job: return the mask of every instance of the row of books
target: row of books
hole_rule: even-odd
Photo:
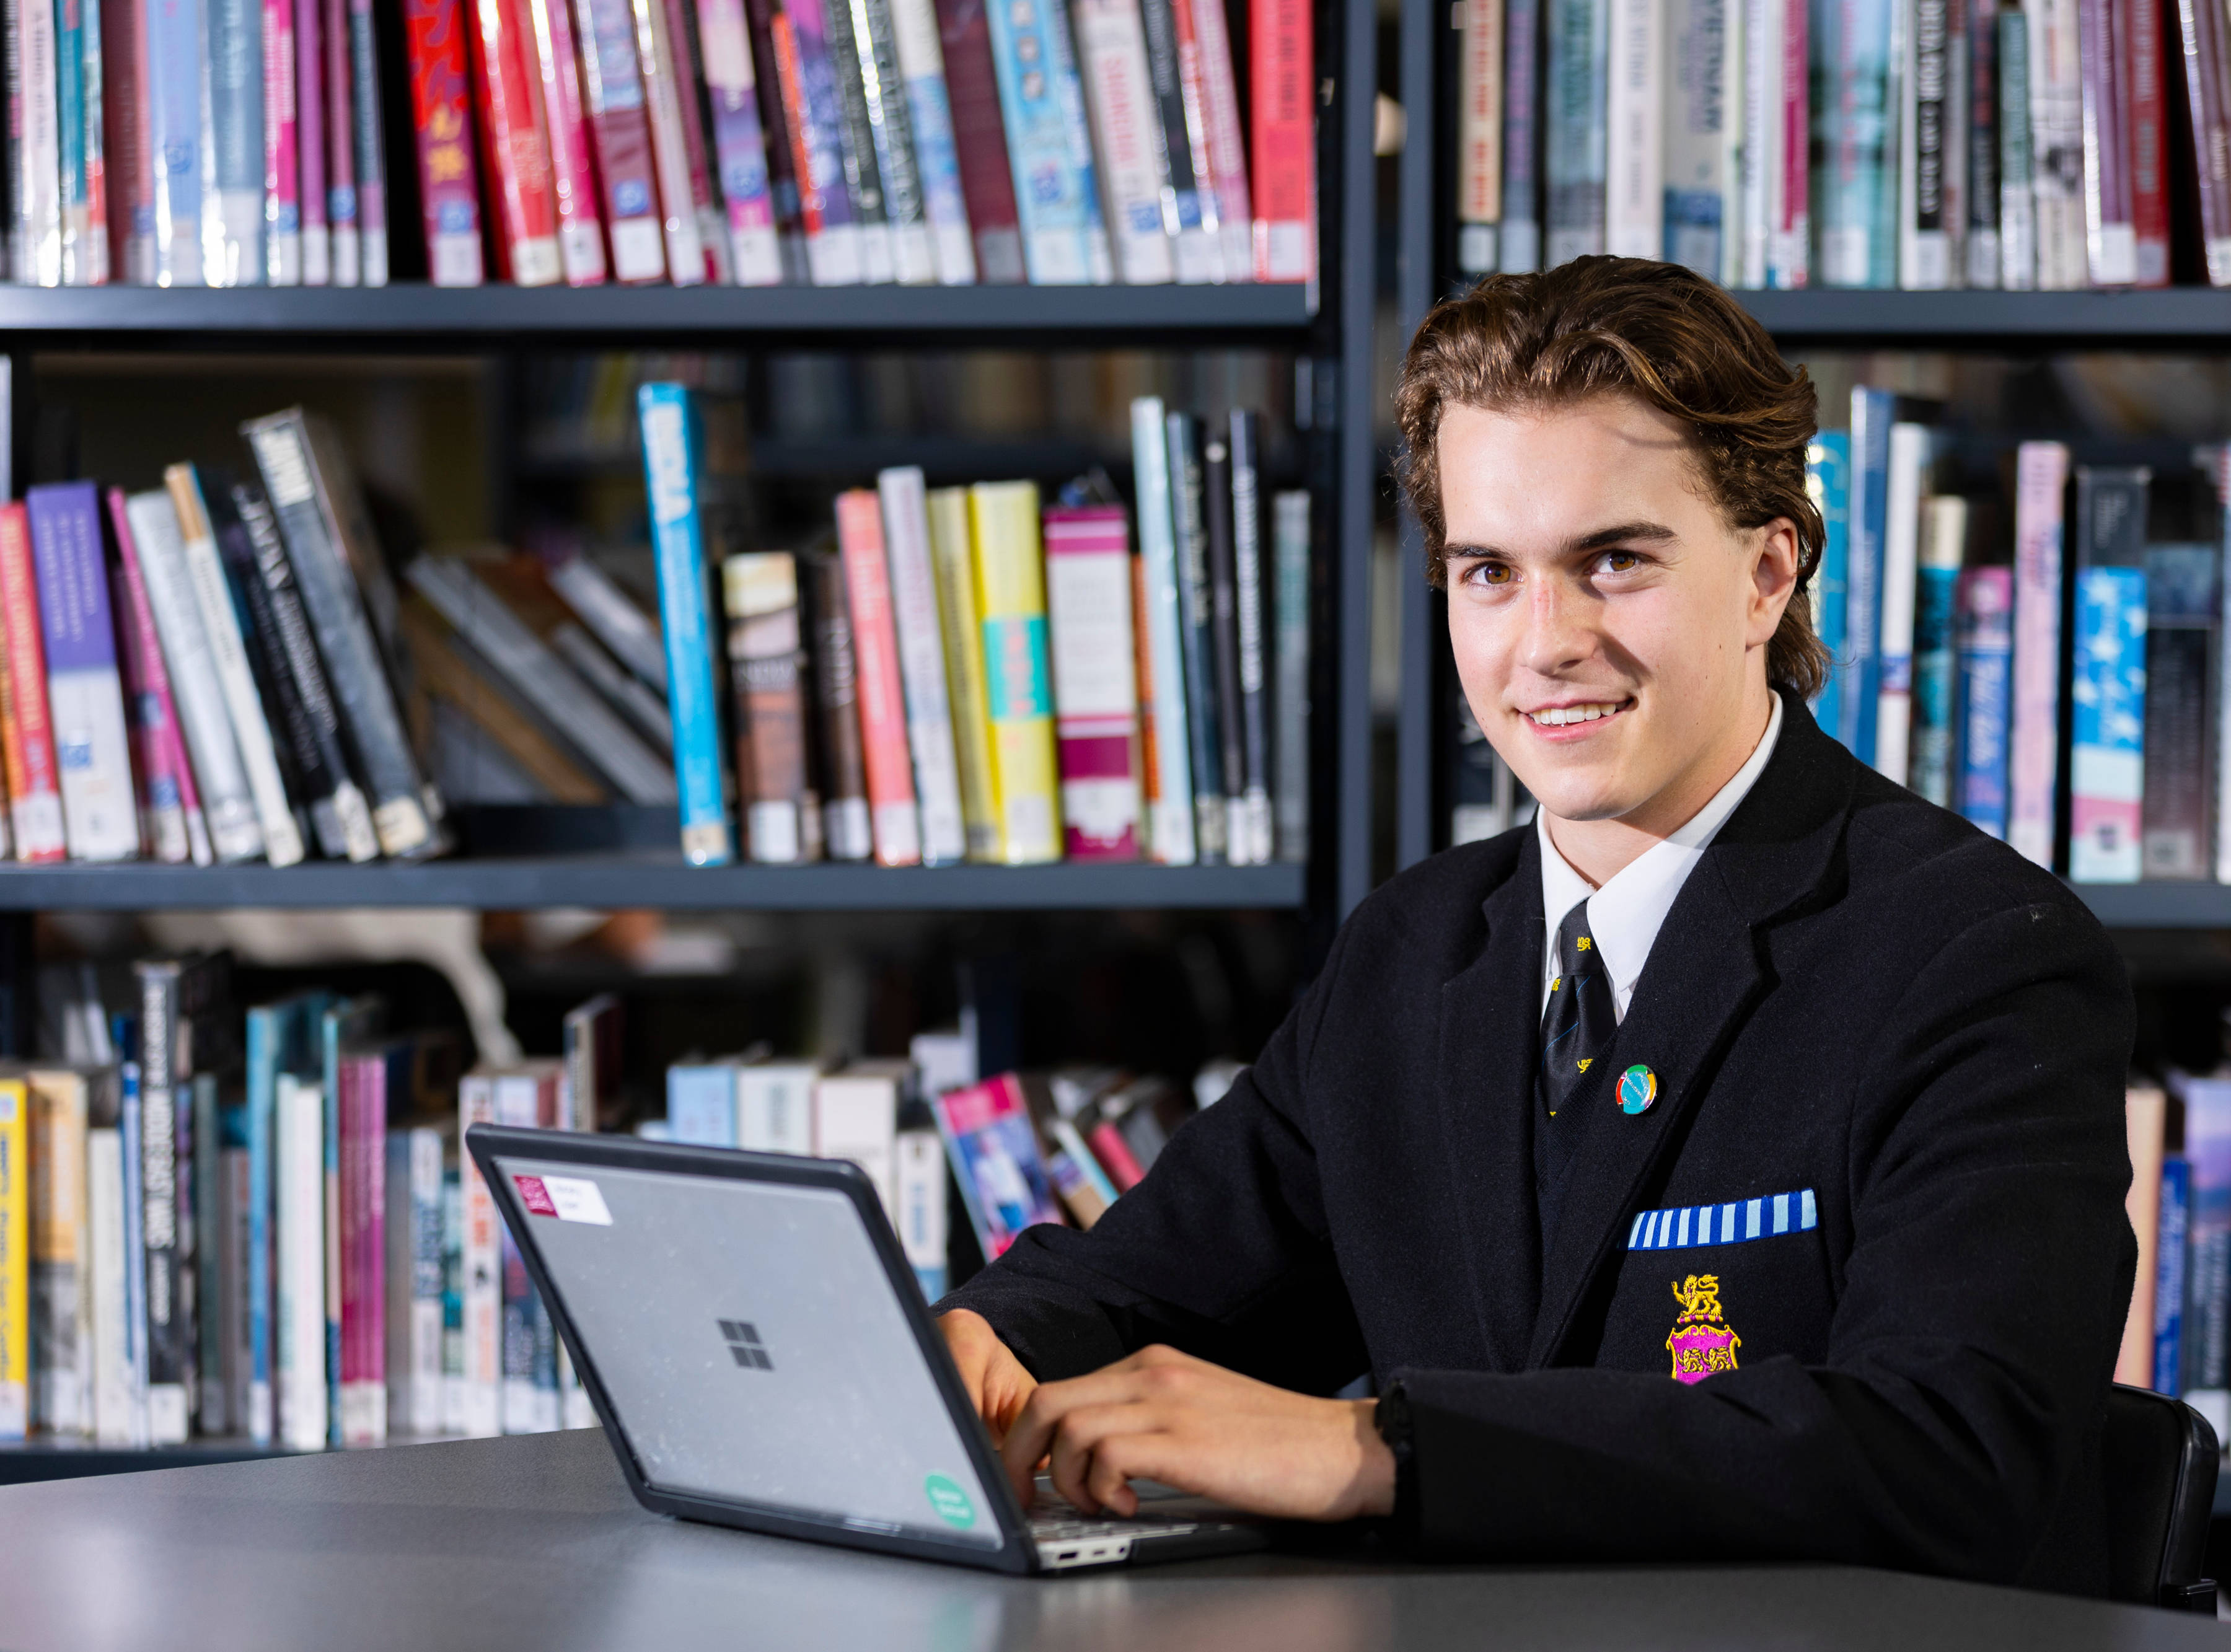
[[[870,857],[885,865],[1100,860],[1258,864],[1307,854],[1310,494],[1296,490],[1263,500],[1258,419],[1238,410],[1219,429],[1144,397],[1132,404],[1138,532],[1135,554],[1129,512],[1102,489],[1075,488],[1050,507],[1027,481],[928,490],[919,468],[898,468],[837,499],[834,556],[746,552],[721,561],[720,610],[708,593],[706,536],[691,484],[692,404],[674,385],[645,385],[640,396],[684,855],[695,864]],[[726,614],[732,730],[725,739],[714,660],[716,611]],[[821,708],[819,751],[806,735]]]
[[[132,1010],[106,1009],[88,971],[49,970],[42,1009],[61,1029],[55,1058],[0,1068],[0,1442],[39,1436],[131,1447],[178,1443],[197,1432],[302,1449],[379,1443],[392,1435],[495,1435],[587,1425],[592,1415],[493,1200],[458,1142],[476,1121],[573,1131],[625,1126],[618,1105],[621,1002],[602,994],[567,1013],[562,1056],[462,1070],[454,1034],[390,1032],[381,999],[311,991],[240,1011],[223,954],[138,961]],[[1152,1164],[1172,1129],[1230,1085],[1233,1063],[1211,1063],[1191,1090],[1100,1068],[977,1078],[973,1042],[957,1032],[916,1036],[908,1060],[776,1061],[764,1049],[669,1068],[667,1115],[634,1126],[644,1137],[850,1159],[875,1184],[927,1300],[946,1290],[949,1161],[985,1256],[996,1255],[1031,1222],[1090,1223]]]
[[[1244,106],[1224,0],[871,1],[848,8],[816,0],[410,0],[395,12],[357,0],[100,0],[83,6],[25,5],[10,15],[5,173],[11,209],[10,275],[27,285],[385,285],[390,274],[390,181],[382,74],[404,73],[428,268],[435,285],[778,284],[1152,283],[1307,281],[1315,262],[1313,16],[1302,0],[1248,0],[1238,41],[1249,72]]]
[[[2220,1438],[2231,1437],[2231,1072],[2221,1068],[2207,1075],[2170,1071],[2165,1086],[2135,1077],[2126,1094],[2128,1149],[2133,1173],[2126,1208],[2140,1250],[2131,1299],[2114,1379],[2183,1398],[2208,1416]]]
[[[1530,269],[1597,252],[1681,262],[1735,287],[2060,288],[2159,287],[2172,280],[2172,239],[2199,249],[2189,278],[2231,285],[2231,47],[2220,7],[2140,0],[1460,0],[1455,179],[1457,265],[1465,275]]]

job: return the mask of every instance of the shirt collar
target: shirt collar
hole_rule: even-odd
[[[1683,826],[1645,852],[1594,892],[1554,846],[1541,810],[1536,815],[1542,870],[1545,944],[1544,981],[1558,972],[1556,930],[1574,906],[1587,900],[1588,927],[1613,987],[1616,1009],[1621,1018],[1665,917],[1710,842],[1752,788],[1772,755],[1784,717],[1782,697],[1774,693],[1769,724],[1749,758],[1729,781]]]

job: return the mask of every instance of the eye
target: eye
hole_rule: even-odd
[[[1601,561],[1602,571],[1612,573],[1622,573],[1632,571],[1639,566],[1641,559],[1638,553],[1624,550],[1615,550],[1604,552]]]
[[[1464,573],[1464,582],[1492,586],[1506,585],[1515,580],[1516,572],[1509,565],[1493,561],[1484,561],[1475,564]]]

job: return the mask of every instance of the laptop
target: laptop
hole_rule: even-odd
[[[504,1217],[637,1500],[651,1511],[757,1532],[1021,1573],[1144,1564],[1262,1548],[1265,1528],[1203,1500],[1144,1486],[1137,1519],[1090,1516],[1058,1501],[1041,1475],[1036,1510],[1025,1512],[964,1390],[870,1179],[848,1162],[475,1124],[465,1142]]]

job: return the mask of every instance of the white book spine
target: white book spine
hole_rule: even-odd
[[[231,721],[269,862],[277,868],[294,864],[304,859],[305,845],[279,773],[271,733],[249,664],[235,607],[205,516],[197,512],[191,525],[180,517],[184,565],[206,636],[218,687]]]
[[[460,1432],[477,1438],[501,1434],[501,1266],[499,1217],[495,1202],[469,1152],[461,1152],[461,1174],[464,1223],[462,1295],[464,1366]],[[460,1137],[475,1123],[495,1123],[495,1080],[488,1074],[467,1074],[459,1083]]]
[[[62,211],[60,189],[61,126],[56,75],[58,61],[55,8],[35,3],[19,3],[15,15],[20,36],[22,122],[16,190],[16,248],[10,274],[18,285],[59,286],[62,280]]]
[[[262,831],[187,566],[178,517],[167,491],[152,490],[130,496],[126,508],[177,707],[185,736],[216,857],[228,862],[254,858],[265,849]]]
[[[2029,71],[2037,288],[2043,290],[2074,290],[2086,287],[2089,272],[2083,201],[2084,176],[2079,0],[2034,0],[2027,9],[2030,42]]]
[[[663,220],[669,278],[677,286],[702,285],[706,279],[707,260],[703,230],[695,207],[682,125],[683,113],[676,100],[677,67],[662,0],[631,0],[654,165]]]
[[[967,843],[934,575],[932,566],[923,473],[916,467],[886,468],[878,477],[895,625],[922,832],[921,857],[924,864],[950,864],[966,858]]]
[[[1739,229],[1734,257],[1736,286],[1756,288],[1767,285],[1774,223],[1775,181],[1780,171],[1780,82],[1778,71],[1782,11],[1780,0],[1738,0],[1742,17],[1743,51],[1740,66],[1743,103]]]
[[[933,238],[938,281],[944,285],[974,285],[978,278],[973,241],[959,174],[953,123],[937,18],[932,0],[893,0],[891,10],[896,56],[906,94],[922,178],[928,224]]]
[[[1911,290],[1940,290],[1952,285],[1951,237],[1943,228],[1923,229],[1921,111],[1925,101],[1937,104],[1940,113],[1946,88],[1945,0],[1895,0],[1902,8],[1903,55],[1898,79],[1901,107],[1898,124],[1899,287]],[[1949,220],[1949,205],[1944,199],[1941,162],[1949,147],[1939,128],[1937,216]]]
[[[281,1444],[296,1450],[320,1450],[328,1440],[327,1373],[326,1368],[326,1269],[322,1087],[316,1080],[283,1073],[276,1083],[276,1238],[278,1439]]]
[[[851,1161],[867,1174],[888,1216],[896,1216],[896,1146],[899,1080],[886,1073],[851,1071],[820,1079],[815,1086],[813,1112],[814,1155]]]
[[[1607,250],[1613,255],[1657,260],[1663,257],[1664,159],[1663,75],[1665,0],[1611,0],[1606,216]]]
[[[125,1185],[121,1134],[114,1127],[88,1130],[86,1143],[92,1312],[93,1433],[97,1444],[130,1449],[144,1443],[136,1424],[126,1274]]]
[[[927,1300],[934,1301],[943,1294],[947,1262],[947,1223],[946,1160],[941,1139],[935,1130],[902,1131],[896,1139],[896,1227],[902,1249]]]
[[[1138,775],[1136,654],[1132,621],[1133,587],[1127,535],[1110,537],[1096,522],[1080,533],[1057,519],[1045,525],[1044,580],[1057,735],[1062,739],[1126,737],[1132,757],[1124,773],[1061,779],[1062,816],[1070,828],[1100,841],[1136,840],[1141,807]],[[1261,666],[1258,632],[1256,666]]]
[[[809,1156],[813,1151],[813,1094],[821,1069],[814,1063],[759,1062],[740,1068],[738,1078],[738,1146],[750,1150]]]
[[[1080,68],[1091,120],[1097,173],[1118,280],[1134,285],[1169,283],[1175,278],[1174,250],[1162,211],[1163,191],[1170,185],[1148,65],[1143,24],[1138,0],[1073,0],[1071,13],[1077,31]]]
[[[1146,585],[1152,706],[1157,749],[1157,797],[1148,836],[1154,859],[1166,864],[1193,864],[1197,857],[1180,634],[1176,555],[1163,403],[1159,397],[1140,397],[1132,402],[1131,413],[1139,531]]]
[[[1891,429],[1879,635],[1880,687],[1878,701],[1875,768],[1897,784],[1905,784],[1908,778],[1912,663],[1911,657],[1924,476],[1931,435],[1927,426],[1900,422]]]
[[[1740,131],[1741,82],[1730,78],[1730,48],[1738,31],[1730,21],[1741,10],[1741,0],[1668,0],[1660,81],[1665,88],[1664,187],[1665,238],[1665,257],[1717,280],[1724,264],[1724,245],[1736,198],[1726,191],[1726,171],[1740,148],[1729,134]]]
[[[50,671],[48,680],[50,717],[58,753],[57,771],[71,858],[82,861],[113,861],[137,857],[139,836],[121,689],[114,668]]]

